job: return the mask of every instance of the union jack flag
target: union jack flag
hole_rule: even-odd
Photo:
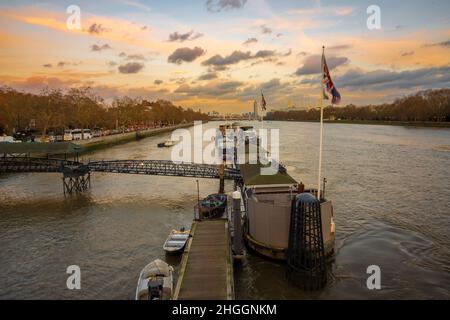
[[[340,94],[334,85],[333,81],[332,81],[326,61],[324,54],[323,56],[323,62],[322,66],[323,70],[323,82],[325,86],[326,91],[332,95],[332,104],[339,104],[341,100],[341,96]],[[328,96],[327,96],[324,91],[324,99],[329,100]]]
[[[266,111],[266,107],[267,105],[266,101],[262,92],[261,91],[262,98],[261,103],[261,107],[263,111]]]

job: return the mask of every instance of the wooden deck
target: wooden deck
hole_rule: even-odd
[[[181,263],[178,280],[174,296],[174,300],[231,300],[234,298],[233,279],[229,238],[228,224],[227,220],[211,220],[207,221],[197,221],[193,223],[191,230],[191,237],[188,242]]]

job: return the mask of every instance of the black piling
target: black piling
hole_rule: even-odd
[[[312,291],[320,289],[324,287],[327,281],[326,263],[325,259],[322,229],[320,201],[310,193],[302,193],[295,198],[292,205],[287,264],[287,277],[289,281],[304,290]]]
[[[84,192],[91,188],[90,179],[90,172],[88,166],[80,166],[82,167],[73,168],[63,167],[63,189],[64,195],[69,195]]]

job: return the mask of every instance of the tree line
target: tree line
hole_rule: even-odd
[[[151,127],[175,124],[197,120],[209,120],[208,115],[195,111],[190,108],[186,109],[173,105],[170,101],[160,100],[151,102],[144,99],[125,97],[117,98],[110,103],[106,103],[103,99],[93,93],[90,88],[79,88],[66,91],[46,89],[38,94],[24,93],[8,87],[0,87],[0,134],[9,134],[20,131],[33,131],[39,134],[46,135],[51,131],[61,131],[65,129],[83,128],[91,128],[116,129],[133,127]]]
[[[398,121],[413,122],[417,121],[426,122],[450,122],[450,89],[439,89],[422,91],[412,95],[397,99],[393,102],[379,105],[371,105],[359,107],[352,104],[342,107],[329,106],[324,109],[324,118],[331,120],[358,121]],[[274,111],[267,114],[266,120],[302,121],[316,121],[320,120],[320,110],[316,108],[308,110]]]

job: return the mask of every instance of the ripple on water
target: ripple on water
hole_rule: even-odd
[[[303,292],[285,281],[285,265],[271,262],[249,252],[241,267],[236,268],[236,293],[238,298],[259,299],[320,299],[369,298],[379,299],[408,298],[450,298],[449,261],[450,155],[449,150],[450,130],[417,129],[388,126],[326,125],[325,128],[323,173],[327,180],[326,196],[333,201],[336,226],[336,254],[329,266],[329,280],[325,289],[315,293]],[[142,267],[155,258],[166,259],[177,268],[180,257],[166,257],[161,247],[171,228],[190,226],[197,197],[196,179],[134,176],[94,173],[92,177],[92,189],[84,195],[64,198],[62,194],[61,177],[57,174],[34,174],[0,175],[0,298],[85,299],[133,299],[138,274]],[[267,122],[266,128],[280,128],[281,145],[280,158],[294,178],[310,187],[317,184],[318,135],[319,125],[314,123]],[[92,159],[169,159],[171,150],[157,148],[155,144],[168,138],[169,134],[94,152],[85,157]],[[66,290],[66,267],[73,263],[82,268],[82,290],[77,292]],[[382,269],[382,291],[369,291],[366,286],[366,269],[369,264],[378,264]],[[200,180],[201,197],[216,191],[218,186],[216,181]],[[205,128],[214,127],[218,123],[208,123]],[[232,190],[232,184],[227,184],[227,190]]]

